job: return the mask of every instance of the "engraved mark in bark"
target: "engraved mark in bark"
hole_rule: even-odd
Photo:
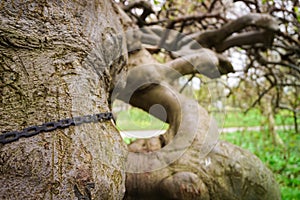
[[[74,191],[75,195],[78,199],[79,200],[90,200],[92,199],[91,195],[91,191],[90,190],[94,188],[95,188],[95,183],[87,183],[84,188],[84,190],[83,194],[82,194],[77,186],[78,185],[74,185]]]

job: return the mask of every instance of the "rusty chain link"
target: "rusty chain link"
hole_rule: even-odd
[[[110,111],[105,113],[100,113],[92,115],[79,116],[77,117],[64,119],[54,122],[48,122],[41,125],[36,126],[32,126],[25,128],[21,131],[17,131],[5,132],[0,135],[0,143],[4,144],[16,141],[20,138],[23,137],[30,137],[38,134],[44,132],[48,132],[53,131],[57,129],[62,129],[67,128],[71,126],[76,126],[85,123],[89,123],[102,122],[104,121],[113,119],[113,115]]]

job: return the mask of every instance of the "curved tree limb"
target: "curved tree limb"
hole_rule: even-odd
[[[275,32],[278,30],[278,25],[276,20],[272,17],[270,15],[264,14],[250,13],[252,14],[245,15],[234,20],[230,22],[229,22],[219,29],[215,30],[211,30],[194,34],[192,37],[198,42],[202,45],[209,48],[217,45],[218,44],[222,43],[223,41],[234,33],[238,32],[245,28],[249,26],[254,26],[260,28],[261,28]]]
[[[126,86],[118,98],[148,112],[154,106],[158,104],[165,108],[167,115],[166,122],[170,123],[170,128],[165,135],[147,140],[138,140],[129,146],[130,151],[127,161],[127,168],[132,173],[127,173],[126,186],[127,190],[125,200],[138,198],[145,199],[203,199],[207,200],[212,199],[216,200],[227,199],[241,199],[276,200],[280,198],[279,190],[272,174],[262,163],[258,158],[248,152],[228,143],[216,140],[218,132],[217,127],[204,109],[199,106],[197,102],[180,94],[162,80],[162,75],[171,71],[168,67],[154,63],[140,68],[135,58],[133,66],[129,60],[129,66],[134,67],[129,72]],[[183,59],[172,63],[174,69],[185,70],[182,66],[193,67]],[[201,63],[198,56],[197,62],[213,67],[217,62],[217,57],[213,63],[208,61]],[[160,110],[150,113],[163,120],[165,119]],[[142,87],[131,87],[138,84]],[[137,55],[142,56],[137,51]]]
[[[141,41],[143,44],[150,45],[153,52],[157,52],[152,47],[160,49],[164,48],[172,52],[172,56],[178,57],[179,56],[189,55],[197,50],[201,49],[204,47],[211,48],[215,48],[217,52],[222,52],[234,46],[253,45],[257,45],[270,46],[273,41],[275,32],[278,32],[278,25],[276,20],[269,15],[253,13],[241,17],[226,24],[222,27],[220,29],[207,31],[193,34],[188,36],[178,35],[178,32],[165,29],[159,27],[147,28],[142,29],[141,36]],[[264,30],[253,31],[242,33],[238,33],[248,26],[255,26]],[[220,71],[223,73],[233,72],[230,67],[224,70],[224,66]],[[195,19],[191,17],[181,19]],[[236,35],[231,35],[236,32]],[[249,39],[251,36],[251,42]]]
[[[145,199],[212,199],[216,200],[225,199],[268,199],[280,199],[279,190],[272,174],[255,156],[231,144],[215,140],[218,133],[216,127],[206,111],[193,100],[185,97],[177,92],[168,84],[162,81],[166,76],[171,79],[175,79],[185,74],[197,72],[206,73],[210,75],[219,70],[219,66],[224,64],[233,67],[224,57],[203,48],[195,43],[191,44],[192,38],[187,39],[179,45],[173,43],[169,36],[164,43],[164,47],[159,46],[161,37],[164,32],[162,28],[142,33],[142,43],[151,41],[151,45],[170,50],[182,50],[175,52],[175,60],[163,65],[144,58],[149,58],[149,53],[144,55],[145,49],[132,53],[129,60],[129,72],[126,87],[120,93],[118,98],[148,112],[159,103],[164,109],[168,117],[158,109],[151,114],[169,123],[170,127],[165,135],[147,140],[138,140],[130,145],[129,149],[135,153],[129,153],[127,161],[127,169],[130,169],[127,175],[126,185],[127,191],[126,199],[136,198]],[[226,68],[229,72],[231,67],[225,67],[221,73],[226,73]],[[190,44],[188,48],[182,49],[186,44]],[[178,38],[182,39],[175,34],[175,43]],[[174,155],[179,156],[174,159]]]
[[[183,53],[187,56],[180,57],[174,60],[167,63],[165,64],[169,67],[170,67],[180,73],[173,76],[169,74],[168,76],[172,79],[179,78],[178,75],[185,75],[189,74],[198,73],[205,75],[210,78],[216,78],[223,74],[227,74],[231,72],[234,72],[233,68],[229,60],[220,54],[218,54],[208,49],[204,48],[193,52],[195,53],[188,55],[188,50],[187,52],[181,51],[181,53]]]
[[[262,31],[252,31],[238,34],[238,35],[231,36],[229,37],[219,44],[215,44],[217,45],[215,47],[217,52],[222,52],[232,47],[238,46],[241,47],[247,45],[259,45],[259,44],[265,47],[271,46],[272,43],[274,38],[274,34],[273,33],[269,31],[264,30]],[[251,40],[248,39],[251,38]]]

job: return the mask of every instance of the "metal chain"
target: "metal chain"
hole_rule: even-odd
[[[48,132],[53,131],[57,129],[63,129],[67,128],[71,126],[76,126],[85,123],[89,123],[102,122],[104,121],[113,119],[113,115],[110,111],[105,113],[100,113],[92,115],[79,116],[77,117],[64,119],[54,122],[48,122],[38,126],[32,126],[25,128],[21,131],[17,131],[5,132],[4,133],[0,135],[0,143],[4,144],[16,141],[20,138],[23,137],[30,137],[38,134],[44,132]]]

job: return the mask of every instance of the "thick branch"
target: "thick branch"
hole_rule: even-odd
[[[130,145],[129,149],[134,152],[129,153],[127,161],[127,170],[134,173],[127,173],[126,185],[127,191],[127,199],[145,198],[160,199],[185,199],[189,200],[200,199],[231,199],[233,195],[235,199],[250,199],[251,198],[268,200],[279,199],[279,192],[272,173],[254,156],[248,152],[225,142],[219,142],[217,139],[218,132],[217,128],[205,110],[198,105],[198,103],[185,97],[174,90],[169,86],[158,80],[161,78],[157,76],[154,83],[137,90],[130,97],[130,104],[138,107],[148,112],[151,107],[157,104],[162,105],[166,111],[170,128],[165,136],[158,138],[150,138],[149,143],[144,140],[138,140]],[[248,194],[249,190],[255,191],[256,187],[263,188],[263,193],[253,196]],[[146,66],[146,72],[141,74],[147,74],[151,71],[156,75],[155,70],[160,69],[155,66]],[[243,184],[246,180],[254,183],[254,187],[239,187],[237,186]],[[241,178],[231,181],[231,174],[238,172]],[[138,73],[131,73],[132,77],[139,78]],[[254,175],[259,172],[264,175],[258,177]],[[127,87],[123,90],[126,92],[132,89]],[[153,115],[160,117],[159,113],[152,113]],[[184,190],[181,188],[192,188],[192,190]],[[233,190],[230,188],[239,188],[239,191]],[[252,195],[257,193],[251,191]],[[124,95],[120,97],[124,100]],[[213,178],[218,175],[218,179]],[[138,189],[134,187],[138,184]],[[165,141],[167,145],[164,146]]]
[[[198,73],[203,74],[209,77],[210,78],[216,78],[223,74],[228,74],[226,73],[234,72],[233,68],[230,62],[223,56],[219,54],[217,54],[210,50],[206,49],[202,49],[195,52],[198,52],[193,54],[192,55],[188,55],[188,52],[184,54],[188,56],[186,56],[180,57],[174,60],[167,63],[167,66],[175,70],[180,73],[172,75],[168,74],[171,79],[175,79],[178,78],[178,75],[184,75]]]
[[[169,142],[174,135],[171,135],[176,132],[181,128],[184,130],[188,130],[191,124],[190,123],[197,123],[198,113],[197,115],[198,104],[193,100],[188,99],[182,95],[165,82],[161,81],[165,78],[175,79],[181,77],[183,74],[190,73],[193,69],[195,65],[200,70],[207,71],[207,68],[217,70],[215,64],[219,62],[216,56],[210,56],[211,52],[209,54],[203,50],[203,54],[199,54],[198,56],[191,57],[189,61],[182,58],[171,62],[171,65],[160,65],[156,63],[134,67],[133,69],[129,70],[126,87],[120,92],[117,98],[134,106],[149,112],[150,108],[157,104],[162,106],[167,114],[166,119],[159,110],[151,114],[170,124],[170,129],[172,129],[172,134],[166,137]],[[192,120],[193,117],[194,121],[186,124],[185,120]],[[135,54],[139,57],[143,55],[138,52]],[[189,108],[194,107],[192,112]],[[135,63],[141,65],[144,63]],[[196,128],[196,124],[192,126]],[[135,58],[135,55],[131,55]]]
[[[157,104],[163,107],[167,114],[167,121],[170,125],[169,131],[161,137],[148,140],[138,140],[129,146],[130,150],[126,166],[127,173],[126,184],[127,194],[126,199],[181,199],[192,200],[199,199],[206,200],[213,199],[217,200],[224,199],[241,199],[276,200],[280,198],[277,185],[271,172],[253,155],[246,151],[225,142],[217,141],[218,131],[216,125],[205,110],[199,106],[197,102],[180,94],[170,86],[162,81],[162,75],[169,74],[176,69],[184,74],[193,69],[193,65],[183,58],[189,58],[194,65],[205,65],[216,68],[215,64],[219,62],[216,55],[210,56],[203,50],[202,54],[187,56],[171,62],[168,67],[155,63],[142,67],[138,65],[129,70],[126,87],[121,92],[119,96],[120,99],[148,112]],[[162,119],[161,108],[150,114]],[[238,173],[238,179],[231,180],[233,173]],[[258,188],[262,191],[259,195],[255,192]],[[255,176],[258,172],[264,176]],[[243,183],[247,187],[239,187]],[[254,186],[248,186],[250,182]]]
[[[264,46],[270,46],[272,43],[274,36],[274,35],[272,32],[268,31],[253,31],[249,32],[241,33],[240,34],[229,37],[221,43],[220,44],[216,44],[216,51],[218,52],[222,52],[232,47],[237,46],[242,47],[240,46],[249,45],[254,45],[261,44]]]
[[[202,45],[206,47],[211,47],[216,45],[220,43],[230,36],[231,35],[236,32],[238,32],[245,28],[249,26],[254,26],[275,32],[276,31],[278,30],[278,25],[274,18],[273,19],[270,15],[262,14],[252,13],[247,15],[246,15],[226,24],[222,27],[219,29],[215,30],[211,30],[200,33],[194,34],[193,38],[197,41]]]

